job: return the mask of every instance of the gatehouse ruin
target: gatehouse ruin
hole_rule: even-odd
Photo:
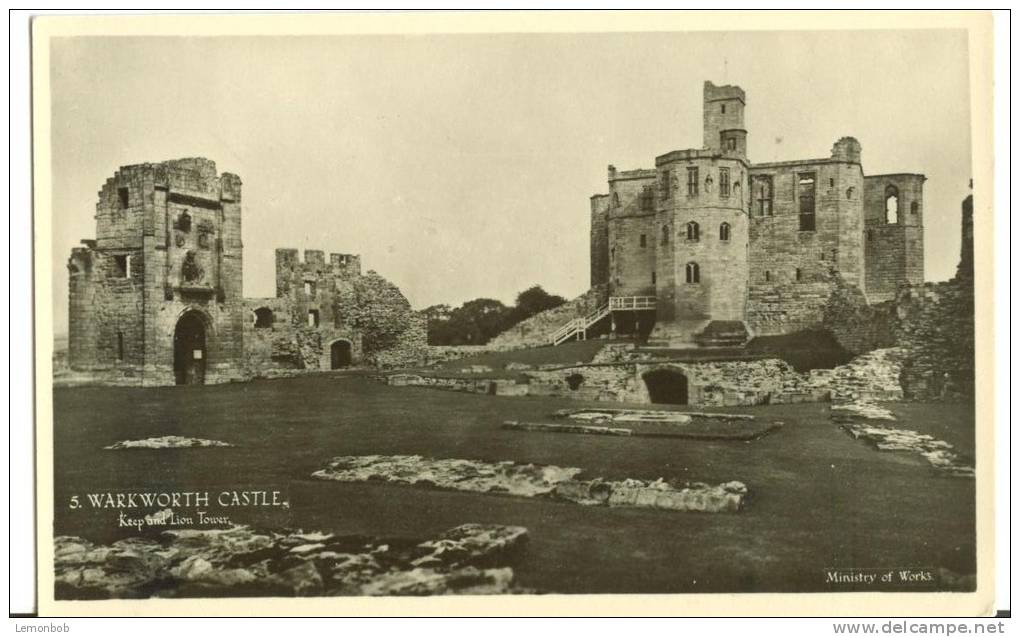
[[[216,163],[203,157],[123,166],[101,188],[96,209],[96,237],[73,249],[68,263],[70,308],[68,363],[72,371],[101,383],[146,386],[217,383],[365,365],[395,366],[419,359],[425,347],[425,326],[398,288],[374,272],[362,273],[359,255],[317,252],[280,249],[276,251],[276,297],[252,300],[243,297],[242,194],[240,176],[217,172]]]

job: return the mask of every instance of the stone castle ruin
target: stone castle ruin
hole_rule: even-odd
[[[553,335],[553,342],[587,335],[600,321],[604,332],[635,334],[656,344],[676,347],[743,344],[751,335],[778,335],[814,327],[822,322],[824,307],[834,289],[841,284],[857,287],[871,303],[893,300],[900,285],[923,283],[923,174],[864,175],[859,142],[850,136],[836,140],[828,157],[754,164],[746,157],[745,92],[737,86],[718,86],[706,81],[703,94],[703,147],[672,151],[656,157],[654,169],[621,170],[608,166],[608,193],[591,197],[591,287],[600,291],[600,306]]]
[[[331,254],[328,263],[321,251],[305,250],[303,261],[296,250],[281,249],[276,252],[276,298],[244,299],[242,293],[243,267],[241,181],[237,174],[218,173],[214,162],[200,157],[122,167],[102,186],[96,208],[96,237],[73,249],[68,263],[70,308],[68,363],[71,369],[101,383],[147,386],[216,383],[361,365],[398,366],[419,359],[425,347],[425,327],[399,289],[374,272],[362,273],[358,255]]]

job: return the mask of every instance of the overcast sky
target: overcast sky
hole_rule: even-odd
[[[748,150],[751,162],[826,157],[836,139],[849,134],[860,140],[865,174],[918,172],[926,174],[925,278],[938,281],[952,276],[959,254],[959,210],[971,174],[966,35],[962,30],[861,32],[752,32],[641,34],[159,38],[85,37],[54,39],[51,51],[54,236],[54,323],[58,334],[67,328],[67,257],[81,239],[94,237],[97,190],[122,165],[204,155],[243,179],[244,295],[274,296],[274,248],[287,247],[362,254],[362,263],[398,284],[415,308],[485,296],[511,303],[516,293],[535,283],[570,298],[588,286],[589,195],[606,191],[606,166],[652,168],[656,154],[702,145],[701,93],[703,80],[741,85],[747,93]]]

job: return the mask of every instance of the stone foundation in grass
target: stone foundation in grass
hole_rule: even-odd
[[[672,482],[660,478],[652,482],[630,479],[619,481],[606,481],[600,478],[587,481],[574,479],[583,471],[578,468],[549,465],[517,464],[511,461],[491,462],[459,459],[431,459],[418,456],[342,456],[332,459],[325,468],[312,474],[315,478],[348,482],[384,482],[472,492],[558,499],[585,505],[630,506],[666,509],[677,511],[734,512],[741,508],[747,489],[743,483],[734,481],[715,486],[697,482]]]
[[[831,410],[831,419],[854,438],[867,442],[880,451],[900,451],[918,454],[925,458],[934,469],[944,476],[974,478],[974,468],[955,452],[951,444],[928,435],[912,430],[895,428],[886,424],[897,420],[890,410],[874,404],[858,402],[834,405]]]
[[[144,439],[119,441],[103,448],[108,450],[131,449],[156,449],[179,448],[212,447],[232,447],[233,445],[221,441],[171,435],[159,437],[155,437]]]

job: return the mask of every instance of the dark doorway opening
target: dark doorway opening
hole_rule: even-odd
[[[687,405],[689,396],[688,378],[682,373],[675,370],[656,370],[647,373],[642,376],[648,390],[651,402],[658,404],[668,404]]]
[[[175,381],[177,385],[194,384],[204,384],[207,357],[206,352],[206,335],[205,324],[198,312],[190,311],[183,315],[179,320],[175,329],[174,338],[174,365]]]
[[[334,342],[331,346],[331,369],[339,369],[349,367],[352,363],[352,347],[349,341],[342,340]]]

